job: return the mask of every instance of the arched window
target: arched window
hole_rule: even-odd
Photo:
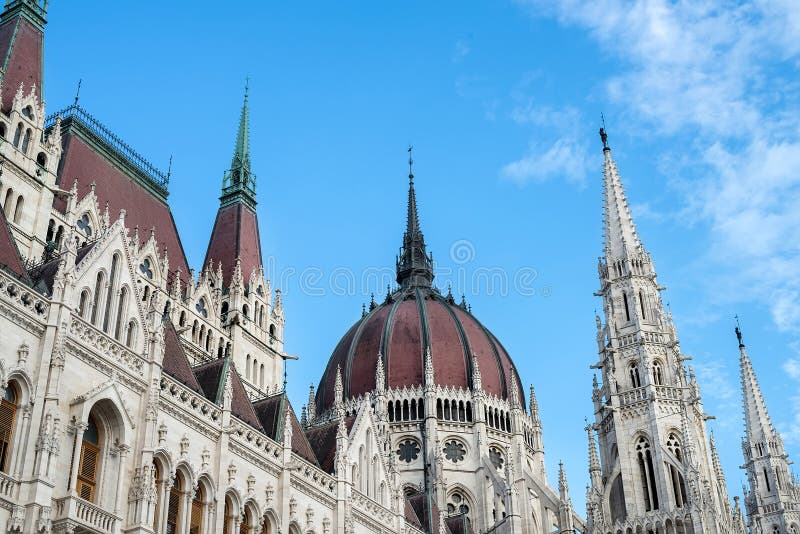
[[[403,419],[401,420],[405,421],[409,420],[410,414],[410,409],[408,400],[404,400],[403,403]]]
[[[80,498],[90,502],[94,502],[99,468],[100,454],[100,433],[94,417],[90,415],[88,419],[87,429],[84,431],[78,471],[77,490]]]
[[[4,397],[0,403],[0,471],[4,472],[8,472],[13,433],[18,405],[18,396],[16,388],[13,384],[9,383],[6,387]]]
[[[447,515],[450,516],[463,515],[469,517],[470,509],[467,499],[461,491],[456,490],[450,494],[447,500]]]
[[[134,320],[132,320],[128,323],[126,335],[125,344],[128,348],[132,348],[136,340],[136,335],[137,331],[136,328],[136,324]]]
[[[158,533],[158,525],[160,510],[162,505],[161,501],[163,496],[160,493],[160,489],[163,483],[162,472],[159,462],[154,459],[152,463],[156,485],[156,496],[154,506],[153,521],[152,526],[154,531]]]
[[[258,361],[254,357],[253,361],[251,375],[251,381],[255,384],[256,380],[258,369]]]
[[[637,442],[636,449],[640,471],[641,479],[646,511],[655,510],[659,508],[658,496],[651,450],[649,442],[644,437],[640,437]]]
[[[178,472],[175,477],[175,481],[169,492],[168,505],[165,529],[165,534],[173,534],[177,533],[181,512],[182,496],[184,483],[183,482],[183,474]]]
[[[464,405],[463,401],[459,401],[458,406],[458,418],[460,422],[465,422],[466,420],[466,414]]]
[[[147,302],[149,301],[150,297],[150,289],[149,285],[145,285],[142,297],[142,302],[148,303]]]
[[[203,521],[205,497],[205,491],[202,483],[199,484],[192,500],[191,507],[189,534],[201,534],[203,527]]]
[[[13,189],[9,188],[6,192],[5,200],[4,201],[3,208],[6,218],[10,219],[12,216],[12,212],[11,212],[13,200]]]
[[[269,327],[269,336],[271,340],[274,340],[276,335],[275,325],[273,324],[272,323]]]
[[[6,139],[6,127],[5,123],[0,123],[0,138]]]
[[[445,399],[444,402],[444,419],[446,420],[450,420],[451,418],[451,414],[450,403],[449,399]]]
[[[23,154],[27,154],[31,138],[32,132],[31,128],[27,128],[25,133],[22,144],[21,150]]]
[[[22,137],[23,127],[22,123],[20,122],[16,128],[13,140],[13,144],[15,148],[19,148],[20,142]]]
[[[643,320],[646,319],[645,306],[645,302],[643,293],[640,289],[639,294],[639,300],[642,318]]]
[[[101,302],[101,296],[104,289],[105,278],[104,274],[101,270],[97,275],[94,293],[93,305],[91,319],[92,324],[97,325],[99,318],[99,310]]]
[[[246,374],[246,379],[249,380],[251,379],[251,355],[247,353],[246,358],[246,364],[245,368]]]
[[[103,331],[108,333],[110,328],[110,319],[112,307],[112,301],[115,291],[116,293],[117,278],[117,274],[120,258],[119,254],[113,254],[111,268],[106,298],[105,309],[103,324]]]
[[[225,500],[224,512],[223,527],[223,534],[232,534],[234,530],[234,523],[235,519],[234,514],[235,512],[233,504],[230,497],[226,495]]]
[[[401,415],[401,404],[399,400],[395,402],[395,421],[400,421],[402,420]]]
[[[259,383],[261,388],[262,387],[263,388],[265,381],[265,365],[262,363],[260,366]]]
[[[127,287],[123,287],[120,292],[120,296],[118,302],[117,315],[115,323],[115,339],[122,342],[122,335],[124,331],[123,322],[125,310],[127,306],[127,300],[128,292]]]
[[[179,316],[179,327],[184,327],[186,323],[186,312],[183,310],[182,310]]]
[[[88,310],[89,298],[89,291],[84,289],[81,293],[79,302],[78,313],[81,318],[85,319]]]
[[[224,339],[220,336],[219,341],[217,348],[217,352],[218,358],[222,358],[224,355]]]
[[[197,338],[198,326],[199,324],[197,320],[194,320],[192,328],[192,341],[196,343],[197,342]]]
[[[44,152],[40,152],[37,156],[36,160],[38,165],[43,168],[46,167],[47,160],[46,156]]]
[[[654,361],[652,366],[653,372],[653,381],[655,385],[663,385],[663,370],[661,362],[658,360]]]
[[[631,380],[631,385],[633,388],[637,388],[641,387],[641,381],[638,366],[636,362],[631,362],[629,365],[629,373]]]
[[[437,403],[436,407],[437,413],[437,418],[442,420],[443,416],[443,412],[442,401],[441,399],[437,399]]]
[[[256,527],[256,516],[255,512],[252,507],[249,505],[245,507],[245,513],[242,521],[240,525],[240,534],[250,534],[251,530]]]
[[[243,316],[246,318],[248,318],[249,312],[249,308],[247,304],[244,304],[242,308]]]
[[[628,297],[627,295],[624,291],[622,295],[622,300],[623,300],[626,318],[626,321],[630,321],[630,312],[629,308]]]
[[[19,223],[21,219],[23,211],[24,203],[24,199],[22,195],[18,196],[14,212],[13,219],[14,223]]]
[[[223,302],[221,306],[221,320],[225,321],[227,317],[227,314],[229,310],[229,306],[228,302]]]
[[[33,120],[33,116],[32,107],[29,105],[22,109],[22,115],[31,120]]]

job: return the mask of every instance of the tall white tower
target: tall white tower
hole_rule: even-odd
[[[740,330],[737,326],[736,332],[739,343],[741,380],[745,426],[745,435],[742,441],[744,460],[743,468],[746,470],[750,489],[745,496],[745,505],[751,534],[798,534],[800,530],[800,484],[790,473],[788,468],[790,463],[780,435],[771,422],[763,396],[750,359],[745,349]]]
[[[652,260],[638,236],[605,132],[601,129],[604,159],[604,254],[598,262],[600,290],[595,294],[603,299],[604,324],[596,317],[599,360],[592,367],[601,371],[602,382],[594,381],[595,424],[589,426],[589,456],[591,483],[587,493],[588,533],[708,533],[731,532],[733,527],[732,512],[721,471],[713,468],[718,464],[709,445],[701,396],[691,368],[687,371],[683,363],[690,358],[682,354],[671,316],[665,312],[660,293],[664,288],[658,284]],[[600,455],[596,454],[593,431],[597,433]]]

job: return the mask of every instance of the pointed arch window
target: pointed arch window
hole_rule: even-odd
[[[94,417],[89,415],[87,427],[83,435],[78,473],[77,490],[80,498],[90,502],[94,502],[99,469],[100,453],[100,433]]]
[[[13,140],[13,144],[15,148],[19,148],[20,143],[22,136],[23,128],[23,124],[20,122],[16,128]]]
[[[133,319],[128,323],[126,335],[125,344],[128,348],[132,348],[136,340],[136,335],[137,331],[136,327],[136,323]]]
[[[91,319],[91,323],[96,326],[99,318],[99,310],[101,301],[101,297],[104,287],[105,277],[102,271],[97,274],[95,287],[94,291],[94,295]]]
[[[643,320],[646,319],[645,306],[645,301],[643,293],[640,289],[639,294],[639,299],[641,314]]]
[[[116,340],[121,341],[124,330],[124,312],[127,307],[128,293],[127,287],[123,287],[120,292],[118,303],[117,315],[115,323],[115,334],[114,336]]]
[[[189,534],[201,534],[203,527],[204,504],[205,500],[205,492],[202,484],[199,484],[192,501],[191,508],[190,523]]]
[[[21,220],[22,215],[24,206],[24,199],[21,194],[17,199],[13,217],[13,221],[18,224]]]
[[[624,305],[626,320],[626,321],[630,321],[630,312],[628,300],[628,296],[626,292],[622,292],[622,298]]]
[[[663,385],[663,368],[662,364],[659,360],[655,360],[652,365],[653,379],[653,383],[656,385]]]
[[[29,128],[27,129],[26,129],[24,137],[22,143],[21,151],[23,154],[27,154],[32,134],[32,130]]]
[[[18,396],[16,388],[13,384],[9,383],[6,387],[4,397],[0,403],[0,472],[8,472],[12,440],[18,405]]]
[[[638,367],[637,362],[631,362],[629,365],[629,373],[631,380],[631,386],[634,388],[641,388],[641,380]]]
[[[175,534],[178,529],[179,519],[181,512],[181,505],[183,489],[183,477],[181,473],[177,473],[174,484],[173,485],[169,492],[168,505],[165,529],[165,534]]]
[[[645,505],[646,511],[657,510],[659,507],[659,502],[651,449],[649,441],[643,437],[640,437],[637,442],[636,447],[643,493],[645,500]]]
[[[79,302],[78,313],[81,318],[86,319],[86,315],[88,310],[89,298],[89,291],[84,289],[81,293]]]
[[[120,260],[120,255],[115,253],[112,258],[111,269],[106,297],[105,310],[103,322],[103,331],[108,333],[110,328],[111,321],[112,301],[114,294],[116,291],[117,273]]]

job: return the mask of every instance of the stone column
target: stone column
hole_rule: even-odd
[[[129,446],[125,444],[120,444],[118,448],[118,465],[115,495],[114,514],[120,516],[122,500],[122,492],[124,484],[128,477],[127,475],[126,462],[127,457],[130,450]]]
[[[68,489],[72,491],[73,494],[77,496],[77,480],[80,463],[80,458],[82,446],[82,442],[84,433],[88,428],[88,424],[85,422],[74,422],[73,427],[74,437],[72,459],[72,465],[68,487]]]

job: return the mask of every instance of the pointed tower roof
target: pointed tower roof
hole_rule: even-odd
[[[15,93],[22,84],[27,95],[34,85],[40,102],[43,94],[43,29],[46,22],[47,0],[6,0],[0,19],[0,67],[2,105],[2,111],[6,112],[10,110]]]
[[[397,282],[403,287],[430,287],[434,277],[432,256],[427,254],[424,238],[420,226],[414,184],[413,164],[412,151],[413,147],[409,147],[409,185],[407,207],[407,226],[403,238],[403,243],[397,261]]]
[[[611,154],[611,150],[607,143],[607,135],[604,128],[600,128],[600,135],[603,142],[604,163],[603,168],[604,243],[606,259],[611,260],[631,256],[636,256],[644,252],[644,248],[638,236],[628,204],[620,176]]]
[[[248,87],[246,87],[231,166],[224,176],[219,210],[217,215],[203,266],[208,267],[211,260],[222,262],[223,286],[229,287],[238,259],[243,278],[246,282],[254,270],[258,271],[262,265],[262,257],[258,222],[256,212],[256,178],[251,169],[249,143],[249,104]]]
[[[745,425],[747,437],[752,441],[763,441],[776,433],[770,418],[761,390],[750,359],[745,349],[740,328],[736,326],[735,330],[739,344],[740,356],[740,375],[742,391]]]

